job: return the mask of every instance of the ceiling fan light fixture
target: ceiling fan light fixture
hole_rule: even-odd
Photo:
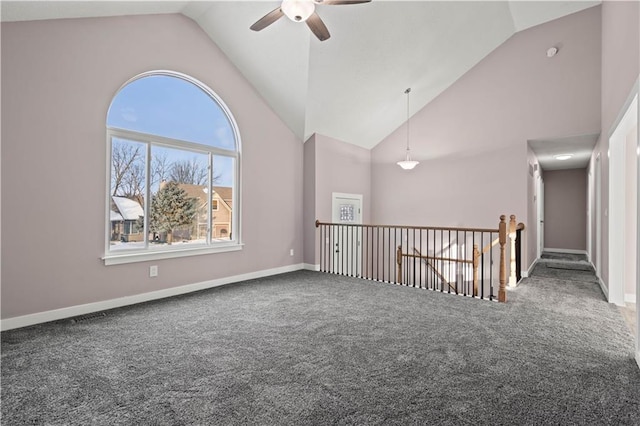
[[[314,13],[315,9],[315,3],[311,0],[283,0],[281,7],[282,12],[291,20],[295,22],[304,22]]]

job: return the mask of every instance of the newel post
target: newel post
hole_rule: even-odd
[[[480,253],[477,244],[474,244],[473,249],[473,293],[474,297],[478,297],[478,273],[479,259]]]
[[[499,289],[498,298],[499,302],[506,302],[506,262],[505,247],[507,236],[507,225],[505,221],[506,217],[505,215],[500,215],[499,232],[500,258],[500,266],[499,279],[500,285]]]
[[[509,287],[515,287],[517,282],[516,273],[516,218],[515,214],[510,216],[509,228],[510,250],[510,266],[509,264],[510,271],[508,283]]]
[[[397,249],[396,255],[397,271],[397,282],[398,284],[402,284],[402,246],[398,246]]]

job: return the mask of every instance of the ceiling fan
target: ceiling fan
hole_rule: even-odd
[[[309,28],[321,42],[330,38],[330,34],[326,26],[315,10],[315,5],[344,5],[370,2],[372,0],[283,0],[280,6],[267,14],[252,25],[250,29],[254,31],[260,31],[273,23],[285,15],[294,22],[306,22]]]

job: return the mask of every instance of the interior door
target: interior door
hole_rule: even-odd
[[[332,236],[333,246],[333,263],[334,271],[341,274],[352,276],[361,276],[362,266],[361,246],[362,238],[362,231],[361,227],[353,226],[362,224],[362,195],[358,194],[353,194],[333,193],[332,200],[332,222],[339,225],[334,228],[334,235]]]

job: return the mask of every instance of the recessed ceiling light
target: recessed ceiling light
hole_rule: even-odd
[[[555,155],[554,158],[557,160],[561,161],[565,161],[571,158],[572,158],[573,155],[571,154],[563,154],[559,155]]]

